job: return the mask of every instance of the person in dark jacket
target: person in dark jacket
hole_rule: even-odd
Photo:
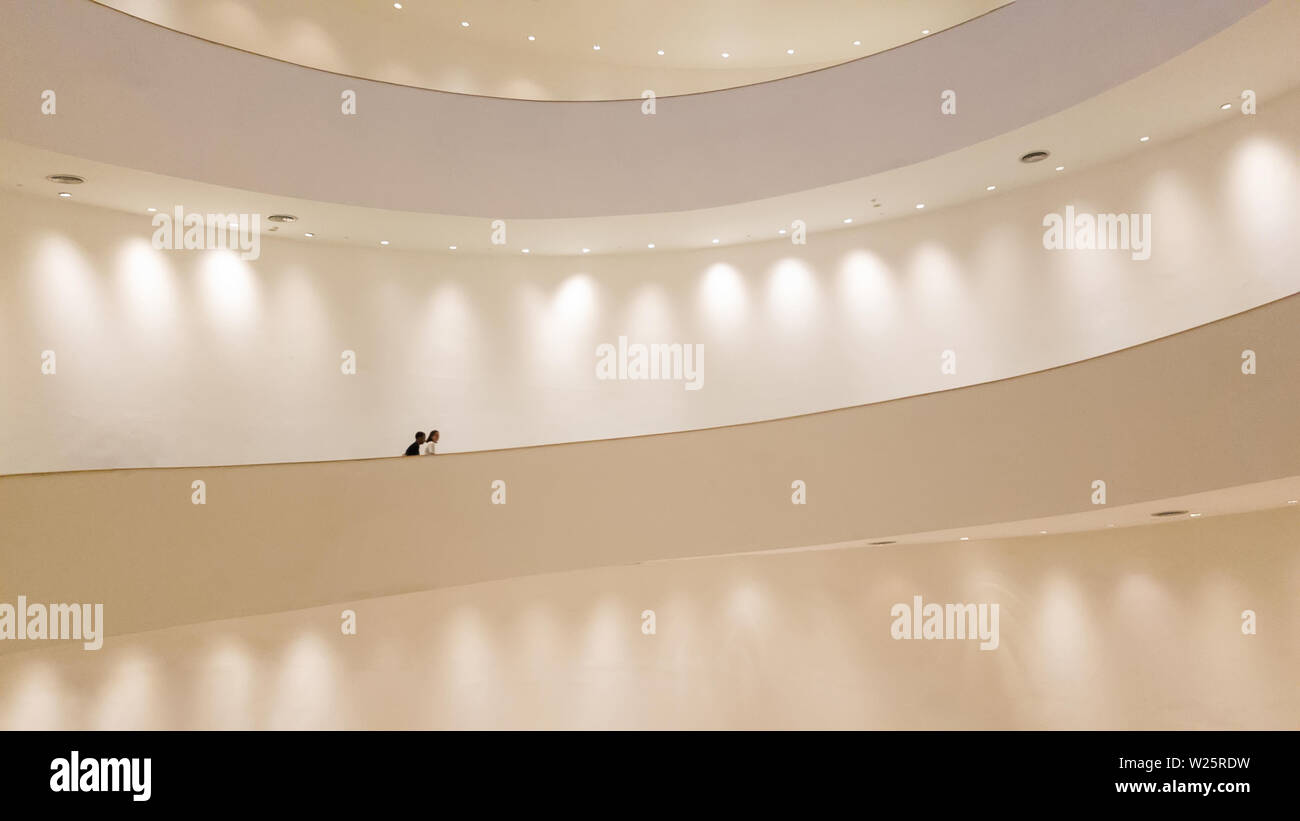
[[[425,441],[425,436],[424,432],[416,432],[414,442],[408,446],[403,455],[409,456],[420,455],[422,447]]]

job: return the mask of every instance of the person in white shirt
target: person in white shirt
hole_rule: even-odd
[[[436,444],[439,439],[439,432],[433,429],[429,434],[421,450],[421,455],[434,455],[436,452]]]

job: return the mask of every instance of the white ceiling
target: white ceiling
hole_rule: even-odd
[[[1207,126],[1241,119],[1237,110],[1220,111],[1219,104],[1237,101],[1242,87],[1256,90],[1265,114],[1288,93],[1300,88],[1300,63],[1293,59],[1291,34],[1300,29],[1300,3],[1276,2],[1159,67],[1083,103],[1023,127],[930,160],[842,183],[734,205],[678,212],[572,219],[511,219],[509,252],[491,246],[487,219],[360,207],[234,189],[95,162],[14,142],[0,142],[0,186],[52,199],[60,188],[43,180],[46,175],[59,172],[79,173],[90,181],[71,190],[73,201],[142,214],[148,206],[168,210],[175,204],[206,213],[293,213],[301,221],[276,233],[303,241],[373,245],[388,239],[391,248],[459,253],[488,253],[579,254],[584,246],[594,253],[654,253],[719,245],[778,239],[777,230],[801,218],[813,232],[853,229],[873,222],[916,216],[915,203],[925,202],[927,214],[949,205],[1002,195],[1015,188],[1066,178],[1082,170],[1139,151],[1160,150],[1160,145]],[[1016,161],[1020,154],[1041,147],[1053,152],[1050,161],[1029,166]],[[1150,143],[1138,143],[1138,135],[1151,135]]]
[[[907,534],[884,534],[868,539],[833,544],[751,552],[731,555],[757,555],[851,548],[881,549],[887,546],[870,543],[889,540],[897,546],[948,543],[966,540],[974,547],[984,540],[1067,534],[1136,527],[1169,526],[1182,522],[1190,526],[1202,519],[1268,510],[1285,509],[1300,514],[1300,475],[1285,478],[1127,505],[1101,508],[1085,512],[1006,522],[979,524],[953,529]],[[1152,513],[1186,511],[1182,516],[1154,517]],[[691,561],[711,557],[699,557],[654,561]]]
[[[170,29],[268,57],[354,77],[467,94],[537,100],[601,100],[638,98],[647,87],[662,96],[709,91],[776,79],[864,57],[944,30],[1006,4],[1008,0],[603,0],[405,0],[400,11],[388,0],[95,0],[100,3]]]
[[[639,101],[570,103],[490,99],[374,83],[292,66],[180,35],[84,0],[48,0],[39,4],[0,4],[0,25],[12,38],[0,55],[0,138],[102,163],[284,197],[402,211],[507,219],[586,218],[696,210],[753,202],[860,179],[932,159],[997,137],[1072,107],[1163,63],[1218,33],[1261,3],[1254,0],[1225,5],[1215,0],[1092,0],[1085,4],[1059,0],[1015,3],[946,32],[869,58],[766,84],[659,100],[656,115],[643,115]],[[58,90],[58,116],[42,116],[37,101],[41,89]],[[943,89],[958,90],[958,114],[948,117],[939,109]],[[348,117],[339,110],[343,87],[357,91],[358,113]],[[1274,46],[1279,35],[1266,31],[1247,50]],[[1239,80],[1229,71],[1209,88]],[[1140,106],[1150,113],[1162,103],[1157,97]]]

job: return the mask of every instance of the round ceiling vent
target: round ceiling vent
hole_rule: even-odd
[[[298,218],[294,215],[284,214],[274,214],[267,217],[268,221],[279,223],[291,223],[296,222]]]
[[[46,177],[47,180],[55,183],[75,185],[76,184],[81,184],[85,182],[84,178],[76,175],[68,174],[53,174]]]
[[[1020,161],[1024,163],[1035,163],[1043,160],[1050,156],[1050,152],[1043,150],[1038,150],[1026,153],[1020,157]]]
[[[1185,515],[1189,512],[1186,510],[1167,510],[1150,514],[1154,517],[1171,517]]]
[[[882,540],[868,543],[872,546],[879,546],[895,544],[897,542],[893,540]]]

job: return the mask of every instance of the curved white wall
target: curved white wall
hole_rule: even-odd
[[[396,455],[413,430],[439,426],[446,452],[701,428],[889,399],[1017,375],[1115,351],[1300,291],[1300,237],[1294,229],[1300,206],[1300,95],[1293,94],[1264,111],[1112,165],[970,205],[877,226],[813,235],[805,247],[778,241],[697,252],[571,258],[429,255],[264,238],[260,260],[245,263],[219,252],[153,251],[149,218],[6,194],[0,200],[0,417],[0,473],[134,466],[252,463]],[[686,392],[680,382],[597,381],[595,347],[622,335],[633,341],[704,344],[704,389]],[[1136,262],[1126,251],[1050,251],[1043,249],[1043,216],[1071,205],[1081,211],[1151,214],[1151,259]],[[338,368],[342,350],[357,352],[359,373],[345,377]],[[957,374],[941,373],[940,355],[955,350]],[[42,351],[55,351],[57,374],[42,374]]]
[[[0,137],[87,159],[214,184],[289,197],[388,209],[492,218],[571,218],[640,214],[723,206],[849,181],[954,151],[1053,115],[1164,63],[1264,5],[1264,0],[1147,0],[1139,5],[1123,0],[1039,0],[1012,4],[969,23],[879,55],[759,86],[664,99],[653,117],[641,115],[641,92],[658,86],[637,84],[625,101],[556,103],[481,98],[394,86],[292,66],[171,32],[84,0],[48,0],[40,3],[0,3],[0,28],[7,34],[0,61]],[[940,113],[938,94],[960,80],[962,115],[951,118]],[[42,116],[36,102],[42,89],[58,90],[58,116]],[[357,91],[357,116],[341,115],[341,93]]]
[[[1297,643],[1300,511],[1284,509],[1079,534],[761,556],[739,556],[586,570],[357,601],[123,635],[112,608],[104,607],[104,647],[88,652],[77,642],[17,642],[0,657],[0,730],[549,728],[760,729],[1300,729],[1300,647]],[[998,648],[984,651],[972,640],[912,641],[891,638],[892,608],[918,595],[927,603],[981,603],[999,607]],[[356,635],[341,634],[343,609],[355,613]],[[1243,634],[1243,610],[1257,613],[1257,634]],[[645,610],[655,611],[655,635],[641,632]]]

